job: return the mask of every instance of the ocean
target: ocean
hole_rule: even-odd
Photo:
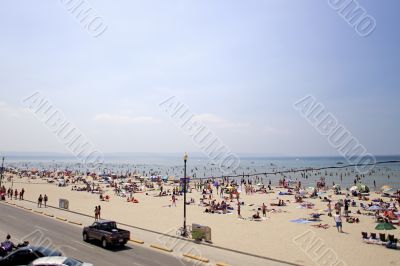
[[[282,178],[301,181],[304,186],[313,186],[321,177],[325,177],[328,185],[339,184],[343,187],[351,187],[354,183],[357,172],[353,166],[340,169],[330,169],[318,171],[279,173],[281,171],[315,168],[344,166],[348,164],[344,158],[340,157],[252,157],[242,156],[240,160],[240,165],[229,175],[238,175],[237,180],[244,178],[253,182],[267,184],[270,180],[275,184]],[[100,173],[114,174],[122,175],[135,172],[144,176],[151,176],[155,175],[183,177],[183,157],[171,155],[149,155],[124,155],[106,156],[105,161],[95,172]],[[71,156],[33,156],[15,155],[6,157],[5,166],[28,170],[35,168],[41,170],[68,170],[86,172],[87,168],[75,158]],[[400,189],[400,163],[390,163],[375,165],[370,172],[365,174],[362,181],[373,189],[374,179],[378,189],[385,184]],[[187,175],[193,178],[215,178],[225,175],[218,167],[205,157],[193,156],[187,162]],[[400,161],[400,156],[376,156],[377,162],[392,161]],[[261,174],[279,172],[276,174]]]

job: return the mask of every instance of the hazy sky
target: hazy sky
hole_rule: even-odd
[[[376,29],[367,37],[362,37],[328,4],[328,0],[252,0],[209,0],[87,1],[108,27],[102,36],[94,38],[65,6],[66,1],[4,1],[0,10],[0,151],[44,151],[67,152],[65,147],[56,138],[33,114],[25,110],[21,100],[39,89],[102,152],[169,152],[200,151],[193,142],[157,104],[171,96],[176,96],[214,132],[233,152],[296,155],[338,155],[337,151],[292,106],[294,102],[308,94],[315,96],[372,154],[400,154],[400,113],[399,109],[400,59],[399,0],[358,1],[376,21]]]

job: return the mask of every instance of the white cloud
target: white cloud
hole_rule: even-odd
[[[23,111],[23,109],[19,108],[14,108],[9,105],[8,104],[4,102],[0,102],[0,114],[6,117],[12,118],[16,118],[20,116],[20,115]]]
[[[262,129],[262,132],[266,134],[273,135],[284,135],[286,136],[291,134],[290,130],[284,129],[275,128],[275,127],[264,126]]]
[[[232,122],[230,121],[213,114],[209,113],[205,113],[203,114],[195,115],[194,118],[206,124],[213,125],[222,128],[239,128],[248,127],[251,125],[248,123],[240,123]]]
[[[160,122],[159,120],[153,117],[149,116],[138,116],[136,117],[124,115],[115,115],[104,113],[100,114],[97,114],[94,119],[95,121],[104,123],[108,123],[129,124],[151,124]]]

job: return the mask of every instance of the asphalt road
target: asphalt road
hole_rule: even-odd
[[[165,266],[195,265],[191,262],[183,261],[179,258],[149,248],[128,244],[122,249],[106,250],[95,244],[87,243],[82,240],[82,228],[72,225],[50,218],[32,213],[13,207],[2,204],[0,204],[0,242],[5,239],[7,233],[10,233],[14,242],[18,242],[21,240],[28,240],[33,245],[40,245],[49,247],[60,250],[63,254],[97,266],[124,265],[147,266]]]

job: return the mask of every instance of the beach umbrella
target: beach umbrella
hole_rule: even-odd
[[[379,223],[375,228],[375,230],[393,230],[397,228],[390,223]]]
[[[373,211],[382,210],[382,208],[376,205],[374,205],[366,209],[369,211]]]
[[[350,189],[350,191],[357,191],[358,189],[358,187],[356,186],[352,186]]]
[[[387,185],[385,185],[381,187],[381,191],[385,191],[386,190],[391,189],[391,187]]]
[[[394,196],[392,195],[396,194],[397,190],[392,188],[390,188],[385,190],[384,189],[383,194],[390,196]]]
[[[369,191],[368,185],[367,187],[365,184],[361,184],[361,183],[357,185],[358,190],[362,193],[368,193]]]

